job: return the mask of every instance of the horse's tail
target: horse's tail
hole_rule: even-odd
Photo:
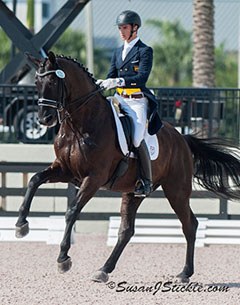
[[[198,184],[211,191],[224,197],[231,199],[240,199],[240,148],[228,142],[218,138],[213,138],[201,139],[191,135],[184,135],[184,138],[188,144],[193,155],[194,163],[194,176]]]

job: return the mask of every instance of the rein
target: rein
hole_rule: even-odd
[[[40,73],[36,71],[36,75],[40,77],[44,77],[49,75],[52,74],[56,74],[56,75],[59,80],[60,86],[61,88],[60,93],[61,91],[60,101],[49,99],[43,97],[38,99],[38,106],[42,106],[49,107],[56,109],[58,113],[58,120],[60,124],[67,118],[71,118],[71,114],[69,112],[66,108],[64,95],[66,90],[64,81],[65,75],[64,71],[60,69],[55,69],[57,70],[51,70]],[[83,101],[77,108],[77,110],[87,104],[92,97],[96,94],[103,91],[105,89],[101,87],[87,94],[72,101],[71,100],[71,105]],[[61,113],[64,109],[66,111],[65,116],[62,120],[61,117]]]
[[[51,74],[55,74],[58,79],[58,86],[60,86],[60,98],[57,100],[50,99],[42,97],[38,101],[38,106],[42,106],[49,107],[56,109],[58,117],[59,124],[62,124],[66,119],[70,119],[71,123],[67,122],[69,127],[75,135],[78,141],[79,148],[82,153],[83,157],[87,160],[85,153],[81,146],[84,141],[84,136],[77,126],[76,127],[71,117],[71,113],[67,109],[67,105],[65,105],[66,88],[64,80],[65,76],[65,72],[59,68],[55,70],[51,70],[40,73],[36,71],[36,75],[39,77],[43,77],[47,76]],[[91,98],[99,92],[103,92],[104,88],[100,87],[95,90],[83,96],[71,101],[71,105],[78,103],[83,101],[74,111],[78,110],[89,102]],[[64,110],[64,118],[61,114]],[[79,139],[78,133],[81,137]],[[77,129],[78,135],[76,132]],[[74,129],[73,126],[71,126],[74,125]]]
[[[105,88],[100,87],[84,96],[76,99],[72,101],[71,100],[71,105],[76,103],[80,101],[85,99],[85,101],[79,105],[78,109],[83,106],[87,104],[90,98],[94,96],[96,94],[103,91]]]

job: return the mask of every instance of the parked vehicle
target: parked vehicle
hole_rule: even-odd
[[[11,142],[14,141],[19,141],[25,143],[48,143],[53,140],[54,136],[56,133],[56,129],[47,129],[47,127],[40,124],[38,118],[38,108],[37,104],[38,96],[37,91],[35,86],[2,85],[0,88],[0,123],[2,127],[0,128],[0,132],[5,133],[7,132]],[[0,142],[7,136],[0,135]]]

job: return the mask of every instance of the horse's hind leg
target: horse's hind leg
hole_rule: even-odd
[[[50,167],[46,169],[35,174],[30,180],[28,184],[27,190],[22,205],[20,206],[18,219],[16,223],[16,231],[15,233],[17,238],[21,238],[25,236],[29,233],[29,227],[28,222],[26,219],[29,213],[30,207],[31,207],[31,203],[35,193],[40,185],[47,182],[48,181],[55,178],[55,182],[57,182],[59,178],[59,168],[54,167]]]
[[[186,257],[185,265],[182,272],[177,276],[184,281],[188,281],[194,272],[194,253],[196,234],[197,229],[198,225],[198,222],[189,205],[189,197],[186,197],[186,193],[182,190],[177,190],[173,188],[169,191],[163,187],[165,194],[169,201],[173,209],[181,222],[183,232],[187,242],[187,246]]]
[[[134,194],[123,194],[122,198],[121,211],[121,222],[118,235],[118,240],[110,256],[102,268],[99,269],[93,277],[92,280],[98,282],[106,282],[108,279],[108,273],[111,273],[114,269],[119,258],[125,247],[131,238],[134,234],[134,229],[136,213],[138,208],[143,200],[143,198],[138,197],[134,197]]]
[[[189,206],[189,210],[185,212],[187,215],[178,214],[178,218],[179,218],[182,224],[183,233],[184,233],[187,243],[186,260],[185,265],[182,272],[177,276],[183,280],[181,281],[187,281],[191,277],[194,272],[194,251],[195,247],[196,233],[198,225],[198,221]]]

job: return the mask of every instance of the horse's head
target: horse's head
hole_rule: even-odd
[[[48,54],[48,58],[44,60],[40,60],[26,53],[29,61],[37,68],[35,81],[39,95],[38,108],[39,121],[40,123],[49,127],[55,126],[59,120],[60,123],[66,118],[71,116],[71,118],[76,114],[76,110],[87,104],[95,95],[103,90],[103,89],[96,85],[94,78],[92,76],[84,66],[80,64],[75,60],[61,56],[55,56],[51,50]]]
[[[52,127],[56,125],[58,121],[58,113],[64,105],[64,83],[65,73],[60,68],[57,63],[56,58],[53,52],[49,52],[48,58],[44,60],[40,60],[28,54],[27,55],[28,59],[33,63],[37,71],[36,72],[35,83],[37,87],[39,95],[38,106],[39,106],[38,111],[39,121],[40,123],[49,127]]]

